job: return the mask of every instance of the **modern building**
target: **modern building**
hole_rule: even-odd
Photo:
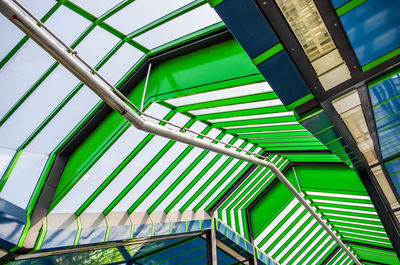
[[[400,0],[42,0],[0,0],[0,173],[0,263],[13,264],[349,264],[400,264]]]

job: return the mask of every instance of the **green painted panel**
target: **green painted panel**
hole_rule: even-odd
[[[268,196],[265,196],[259,200],[259,202],[254,206],[250,212],[252,230],[254,234],[254,237],[258,236],[266,225],[268,223],[278,214],[279,214],[294,197],[294,195],[281,183],[279,182],[271,188],[268,192]],[[294,175],[292,169],[285,175],[294,186]]]
[[[223,81],[228,85],[233,85],[228,81],[250,76],[259,75],[259,73],[239,44],[234,40],[230,40],[174,59],[159,65],[153,69],[150,75],[147,93],[148,102],[160,99],[163,94],[168,94],[168,97],[173,97],[185,95],[189,93],[201,92],[214,87],[208,85]],[[72,187],[74,178],[90,168],[94,163],[111,145],[118,137],[117,132],[121,130],[122,126],[126,126],[126,121],[117,113],[113,111],[99,126],[79,147],[71,156],[62,175],[53,200]],[[142,80],[127,97],[137,106],[139,107],[145,80]],[[255,78],[246,79],[247,82],[257,82],[262,81],[259,77]],[[197,88],[194,90],[190,88]]]
[[[300,183],[302,189],[307,190],[319,190],[325,192],[352,194],[367,195],[367,193],[364,187],[355,172],[346,166],[344,165],[317,165],[315,166],[296,166],[296,173]]]

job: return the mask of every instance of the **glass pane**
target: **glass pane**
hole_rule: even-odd
[[[25,149],[28,150],[48,154],[53,151],[53,150],[67,135],[89,112],[99,101],[100,99],[94,92],[85,86],[80,89],[80,90],[43,129]]]
[[[79,181],[56,206],[52,212],[63,213],[71,213],[76,211],[80,207],[111,173],[128,155],[140,142],[147,134],[146,132],[140,131],[131,126],[105,153],[97,162]],[[151,115],[166,115],[169,111],[169,110],[157,104],[152,104],[145,112]]]
[[[110,184],[93,202],[88,208],[85,212],[100,212],[104,210],[136,176],[154,157],[159,151],[163,147],[169,142],[169,139],[163,137],[155,136],[141,151],[138,155],[129,162],[129,163]],[[183,126],[185,123],[180,123],[176,120],[174,116],[171,120],[172,123]]]
[[[76,212],[79,208],[112,172],[129,154],[140,142],[148,134],[137,130],[131,126],[106,152],[97,162],[79,181],[66,195],[57,205],[52,212],[55,213],[71,213]]]
[[[114,84],[118,82],[130,69],[130,68],[136,64],[138,60],[144,56],[144,53],[137,49],[132,46],[132,45],[125,43],[118,50],[105,64],[99,71],[99,72],[109,83]]]
[[[139,36],[134,40],[141,44],[149,49],[152,49],[169,42],[206,27],[212,25],[221,21],[220,17],[216,13],[209,5],[206,4],[198,8],[162,25]]]
[[[199,103],[206,102],[213,100],[213,101],[230,98],[240,97],[250,95],[263,93],[272,91],[272,89],[267,82],[261,82],[263,83],[258,83],[241,86],[213,91],[182,97],[166,100],[166,102],[175,106],[181,106]]]
[[[3,36],[7,36],[6,38],[2,38],[2,40],[0,43],[0,59],[1,61],[22,38],[25,34],[19,29],[11,22],[2,15],[0,17],[0,32]]]
[[[36,1],[28,0],[19,0],[19,3],[23,6],[31,13],[37,18],[40,19],[57,3],[55,1],[43,0],[34,0]]]
[[[163,172],[181,153],[188,145],[181,143],[177,142],[170,148],[168,152],[164,154],[164,155],[155,166],[151,168],[148,172],[135,186],[121,201],[115,208],[114,211],[124,211],[128,210],[131,205],[150,187],[152,183],[156,181],[157,179]],[[152,194],[148,195],[151,196]]]
[[[2,95],[0,98],[0,117],[3,117],[7,112],[28,90],[40,77],[45,71],[55,61],[44,50],[31,40],[29,40],[11,59],[11,60],[0,69],[0,83],[2,90]]]
[[[119,42],[118,38],[100,27],[96,26],[84,39],[75,49],[78,53],[80,57],[93,67]]]
[[[219,186],[216,190],[205,202],[200,208],[201,209],[203,209],[209,205],[216,196],[220,194],[225,187],[236,177],[247,164],[248,163],[242,163],[226,180],[223,184]],[[234,159],[229,166],[234,165],[240,160],[238,160]],[[216,181],[218,181],[225,175],[221,173],[217,178]],[[246,150],[250,149],[252,146],[253,145],[249,145],[244,148]],[[259,152],[260,148],[258,148],[254,151],[257,153]]]
[[[187,4],[193,0],[171,0],[167,1],[163,0],[137,0],[132,3],[123,9],[106,20],[106,22],[112,26],[126,35],[137,29],[150,23]]]
[[[99,17],[106,12],[118,4],[122,0],[73,0],[70,2],[72,2],[79,6],[93,15],[97,17]]]
[[[236,121],[254,119],[261,119],[265,118],[278,117],[293,116],[293,112],[291,111],[286,112],[270,113],[265,114],[261,114],[245,116],[231,117],[227,118],[211,119],[209,120],[214,123],[221,122]]]
[[[78,82],[76,78],[61,66],[59,66],[54,71],[32,94],[0,128],[0,145],[12,148],[17,149],[42,122],[67,95]]]
[[[0,146],[0,178],[2,177],[6,170],[8,166],[16,151],[11,149],[1,148]]]
[[[69,45],[73,43],[84,31],[91,23],[91,22],[68,8],[62,5],[61,5],[49,19],[45,23],[48,28],[59,38],[65,43]]]
[[[282,102],[278,99],[274,99],[272,100],[268,100],[252,102],[239,104],[209,108],[191,111],[188,111],[194,115],[202,115],[216,113],[226,112],[240,110],[252,109],[268,107],[275,106],[281,106]]]
[[[48,157],[47,155],[40,154],[24,151],[21,155],[19,159],[1,192],[0,193],[0,197],[20,207],[25,209],[27,205],[38,180],[46,162]]]

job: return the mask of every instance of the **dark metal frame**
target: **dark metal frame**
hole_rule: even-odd
[[[89,120],[73,137],[63,148],[57,155],[55,161],[54,161],[34,209],[31,216],[31,223],[33,225],[39,221],[46,215],[52,199],[64,169],[70,157],[74,152],[103,121],[111,114],[112,110],[108,105],[103,104]],[[224,28],[180,45],[151,56],[145,61],[119,89],[124,95],[128,95],[134,88],[146,75],[149,64],[152,63],[153,68],[158,64],[166,61],[215,44],[232,39],[234,38],[228,29]]]

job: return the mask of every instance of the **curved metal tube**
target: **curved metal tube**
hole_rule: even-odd
[[[65,67],[81,81],[91,89],[111,107],[138,129],[160,136],[164,137],[211,151],[271,169],[276,176],[327,232],[350,257],[356,264],[362,265],[353,254],[322,219],[295,188],[286,178],[273,163],[262,160],[253,156],[237,152],[232,148],[227,148],[186,134],[181,132],[170,129],[158,124],[144,120],[134,111],[119,97],[102,82],[90,72],[69,53],[65,50],[52,38],[42,29],[23,13],[9,0],[0,0],[0,12],[5,16],[38,44]]]

